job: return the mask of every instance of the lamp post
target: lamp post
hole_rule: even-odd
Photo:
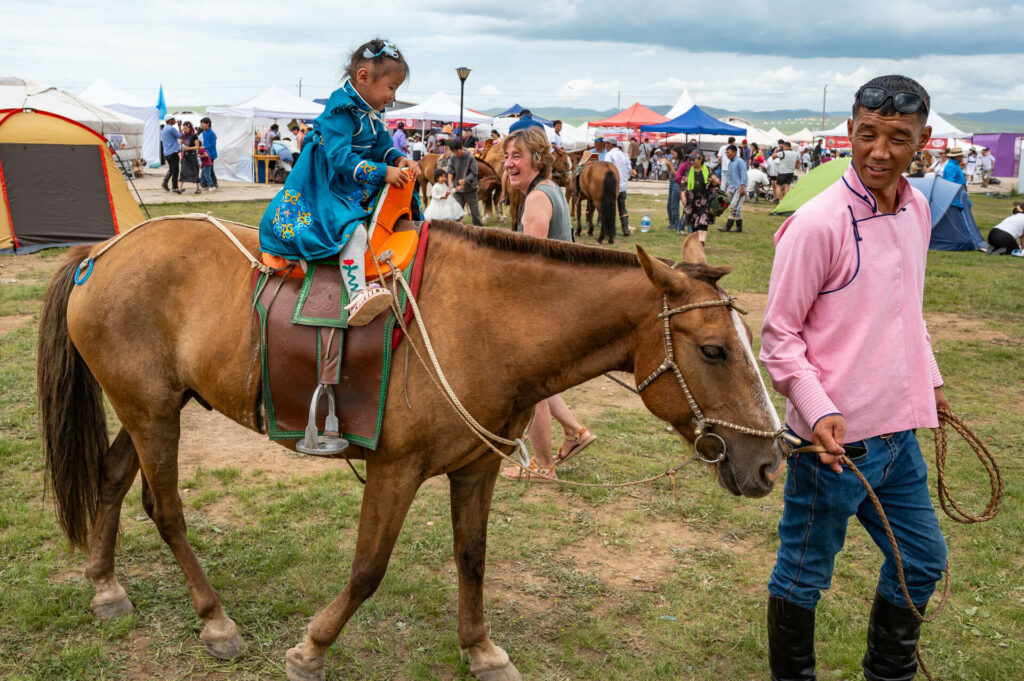
[[[828,85],[826,84],[823,89],[823,100],[822,117],[821,130],[824,131],[825,129],[826,99],[827,95]]]
[[[470,73],[470,68],[466,67],[456,67],[457,74],[460,79],[460,107],[459,130],[459,139],[461,142],[463,135],[463,121],[464,99],[464,84]]]

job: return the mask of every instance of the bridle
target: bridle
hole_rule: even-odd
[[[637,387],[638,394],[650,386],[655,380],[670,370],[674,373],[691,410],[698,423],[694,431],[695,438],[693,445],[696,456],[701,460],[707,463],[717,464],[725,460],[727,453],[727,445],[723,438],[712,431],[712,427],[716,425],[750,435],[772,439],[779,439],[796,446],[801,442],[781,427],[777,430],[756,429],[715,418],[707,418],[694,398],[675,358],[674,345],[670,325],[670,318],[674,315],[691,310],[723,306],[745,315],[748,311],[737,303],[734,297],[693,303],[669,309],[667,295],[662,294],[663,308],[658,317],[663,320],[663,342],[666,354],[665,360],[645,379]],[[701,454],[698,445],[703,438],[712,438],[718,441],[719,451],[717,458],[709,459]]]

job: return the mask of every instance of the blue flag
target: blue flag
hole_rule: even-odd
[[[163,89],[161,83],[159,91],[158,100],[156,106],[160,114],[160,117],[163,118],[167,116],[167,109]]]

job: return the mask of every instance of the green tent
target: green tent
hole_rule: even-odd
[[[790,216],[800,207],[839,179],[847,169],[852,159],[848,157],[842,157],[820,165],[799,179],[776,207],[772,214]]]

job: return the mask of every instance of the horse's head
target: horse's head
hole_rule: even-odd
[[[552,168],[551,177],[553,181],[562,186],[568,186],[572,167],[568,154],[564,149],[558,148],[553,148],[554,162]]]
[[[771,492],[781,464],[780,422],[768,395],[752,350],[750,330],[737,313],[738,306],[716,283],[729,270],[708,265],[695,233],[684,244],[682,262],[673,267],[651,257],[638,245],[638,257],[651,283],[661,295],[663,305],[651,310],[637,330],[637,342],[634,352],[634,371],[644,404],[656,415],[672,424],[694,446],[699,457],[715,466],[719,483],[733,494],[759,498]]]

